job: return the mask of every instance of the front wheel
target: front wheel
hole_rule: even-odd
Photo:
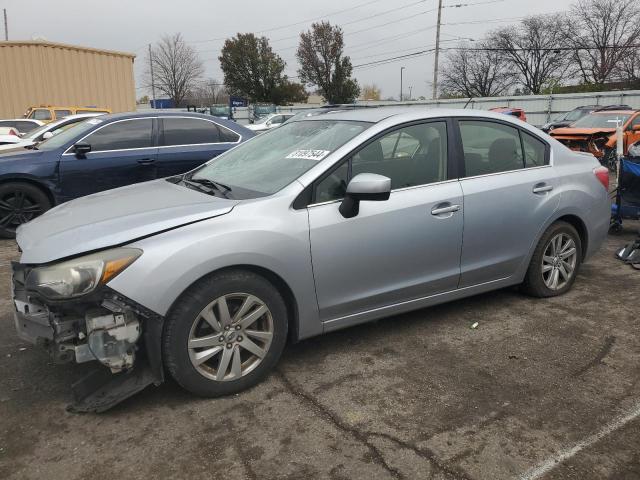
[[[40,215],[51,208],[51,203],[46,193],[36,186],[29,183],[21,182],[9,182],[0,184],[0,238],[15,238],[16,228],[20,225],[27,222]]]
[[[234,393],[250,387],[261,381],[276,364],[286,343],[288,324],[286,305],[278,290],[265,278],[248,271],[230,271],[215,274],[200,281],[183,294],[167,317],[163,337],[163,350],[166,366],[173,378],[185,389],[202,396],[213,397]]]
[[[582,257],[582,247],[580,238],[575,228],[566,222],[558,221],[551,225],[543,235],[533,254],[523,285],[524,291],[532,296],[541,297],[550,297],[564,294],[572,287],[578,272]]]

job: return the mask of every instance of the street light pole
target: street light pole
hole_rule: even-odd
[[[405,69],[404,65],[400,70],[400,102],[404,101],[403,100],[403,70]]]

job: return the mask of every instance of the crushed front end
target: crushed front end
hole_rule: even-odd
[[[66,288],[49,266],[28,265],[12,262],[12,289],[15,308],[15,324],[18,335],[23,340],[47,349],[55,363],[77,363],[96,362],[99,366],[73,385],[74,401],[69,410],[79,412],[104,411],[153,383],[158,384],[163,381],[163,373],[161,364],[160,341],[162,318],[109,288],[101,281],[95,281],[93,285],[86,286],[90,279],[82,268],[90,264],[82,259],[68,277],[70,282],[75,282],[88,292],[80,295],[70,295],[66,298],[57,298],[53,292]],[[62,262],[63,270],[56,275],[61,277],[68,274]],[[100,279],[105,274],[101,270]]]

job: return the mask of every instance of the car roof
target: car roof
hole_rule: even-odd
[[[462,109],[428,108],[423,105],[407,106],[384,106],[373,108],[352,109],[346,110],[330,111],[320,115],[315,115],[307,117],[301,117],[289,121],[310,121],[333,120],[358,121],[376,123],[394,117],[405,117],[414,119],[423,119],[447,117],[458,117],[462,116],[492,118],[500,120],[505,120],[511,118],[499,112],[484,110]],[[519,121],[514,117],[515,123]]]
[[[100,117],[103,121],[108,122],[115,120],[120,120],[137,118],[176,117],[180,117],[199,118],[215,122],[240,134],[253,136],[253,132],[241,125],[231,120],[227,120],[220,117],[192,112],[157,109],[152,111],[142,111],[118,113],[107,114]]]

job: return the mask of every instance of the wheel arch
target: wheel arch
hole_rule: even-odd
[[[551,224],[561,221],[565,222],[573,226],[576,230],[580,238],[581,244],[581,252],[582,256],[581,261],[585,259],[586,253],[588,249],[589,242],[588,231],[586,225],[582,219],[578,216],[574,214],[565,214],[555,219]]]
[[[0,185],[10,183],[26,183],[36,187],[43,191],[47,196],[53,208],[57,203],[52,191],[46,184],[38,179],[32,177],[26,176],[12,176],[10,177],[0,177]]]
[[[288,340],[295,344],[299,339],[299,310],[296,298],[290,286],[283,278],[283,277],[272,270],[264,267],[251,264],[235,264],[216,269],[196,279],[190,284],[176,297],[168,311],[167,316],[173,310],[174,306],[186,291],[205,278],[224,272],[241,270],[250,272],[260,276],[272,283],[282,296],[286,304],[288,320]]]

